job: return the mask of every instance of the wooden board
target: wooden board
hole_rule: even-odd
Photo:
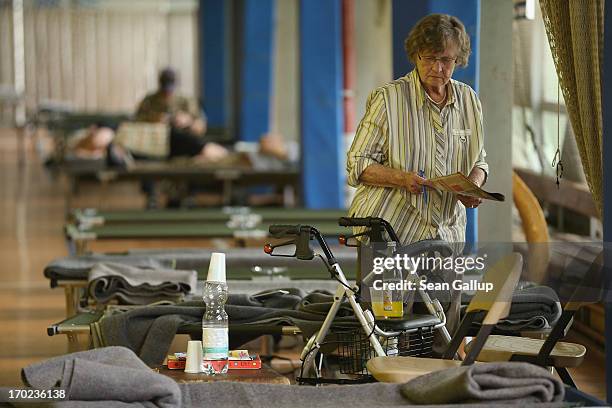
[[[242,382],[257,383],[280,384],[290,385],[289,379],[267,366],[263,365],[261,369],[247,370],[229,370],[227,374],[211,376],[208,376],[202,373],[196,374],[190,374],[180,370],[170,370],[163,366],[159,369],[159,372],[173,379],[179,383],[196,383],[221,381]]]
[[[494,325],[501,319],[507,316],[510,310],[512,295],[514,289],[520,277],[523,263],[522,256],[517,253],[512,253],[502,258],[492,266],[488,268],[481,281],[492,284],[492,290],[488,291],[480,290],[475,294],[466,309],[466,313],[474,311],[488,311],[482,323]]]
[[[435,371],[461,366],[461,361],[455,360],[447,360],[428,358],[406,357],[402,356],[396,357],[386,357],[376,357],[368,361],[367,366],[368,371],[373,375],[375,379],[381,382],[398,383],[404,383],[419,376]]]
[[[483,362],[508,361],[515,355],[536,356],[544,343],[544,340],[530,338],[510,336],[490,335],[478,357],[478,360]],[[586,347],[580,344],[564,342],[558,342],[551,353],[551,357],[557,367],[577,367],[582,361],[586,353]],[[469,351],[471,344],[468,344],[465,349]]]

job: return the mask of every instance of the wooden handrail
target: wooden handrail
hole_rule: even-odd
[[[567,180],[562,180],[558,189],[554,177],[542,175],[536,172],[525,169],[515,168],[514,170],[539,200],[565,208],[590,217],[599,218],[594,201],[587,185]]]

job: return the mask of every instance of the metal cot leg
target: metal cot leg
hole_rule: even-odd
[[[559,376],[564,383],[574,388],[577,388],[576,385],[573,380],[566,367],[555,367],[556,370]]]

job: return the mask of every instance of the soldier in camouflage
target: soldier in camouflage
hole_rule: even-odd
[[[155,92],[148,95],[142,100],[138,107],[135,118],[137,121],[150,122],[157,122],[167,123],[176,128],[182,130],[187,130],[194,135],[201,136],[206,132],[206,119],[202,111],[195,100],[191,98],[187,98],[176,93],[177,79],[176,72],[169,68],[162,70],[159,76],[159,89]]]

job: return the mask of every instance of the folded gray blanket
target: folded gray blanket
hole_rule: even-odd
[[[547,286],[530,286],[517,290],[513,294],[511,308],[508,316],[497,323],[496,330],[502,332],[517,332],[527,330],[539,330],[550,329],[558,320],[561,315],[562,309],[560,303],[559,298],[554,290]],[[475,325],[480,325],[480,321],[485,313],[481,313],[481,318],[476,321]],[[462,298],[462,303],[469,302],[470,297]]]
[[[489,363],[477,364],[433,372],[416,378],[400,387],[402,394],[412,402],[420,404],[441,404],[475,402],[481,402],[490,404],[499,403],[511,403],[518,404],[555,402],[562,401],[564,397],[564,388],[562,382],[553,376],[544,368],[527,363],[519,362],[504,362],[502,363]]]
[[[509,315],[498,323],[497,328],[502,330],[513,331],[523,330],[527,329],[536,330],[549,329],[557,322],[561,315],[562,311],[561,305],[558,296],[552,288],[545,286],[534,286],[532,287],[527,287],[518,291],[513,295],[511,309]]]
[[[159,365],[165,357],[172,341],[177,332],[188,333],[196,340],[201,334],[201,319],[205,309],[205,303],[201,302],[186,302],[173,306],[149,306],[105,317],[97,325],[91,332],[100,334],[99,343],[105,346],[124,346],[133,350],[149,365]],[[288,288],[288,295],[275,295],[260,301],[256,295],[230,295],[225,308],[229,318],[230,348],[238,348],[243,344],[264,334],[269,334],[264,326],[293,325],[299,327],[306,336],[312,335],[320,326],[325,317],[323,300],[328,299],[327,310],[331,304],[332,295],[324,292],[316,292],[306,295],[300,290]],[[349,315],[348,310],[343,309],[334,322],[335,327],[356,327],[357,323],[353,316]]]
[[[232,407],[300,408],[304,407],[335,408],[346,406],[353,408],[404,407],[411,404],[399,393],[400,385],[396,384],[377,383],[345,386],[330,386],[322,387],[234,382],[217,382],[213,383],[180,384],[183,394],[183,403],[185,407],[227,408]]]
[[[174,268],[174,261],[170,258],[158,258],[152,257],[146,254],[139,255],[105,254],[93,254],[87,255],[60,258],[53,260],[50,264],[45,267],[44,275],[51,280],[51,287],[57,286],[57,280],[79,280],[86,279],[91,268],[96,264],[102,262],[113,262],[145,268]]]
[[[89,295],[99,303],[106,303],[115,298],[121,304],[141,305],[163,300],[179,301],[185,294],[195,292],[197,284],[197,272],[162,268],[146,269],[118,263],[97,263],[90,270],[88,279],[89,283],[88,288]]]
[[[47,389],[58,387],[66,390],[67,399],[71,400],[70,403],[61,403],[57,405],[80,406],[91,406],[96,401],[105,401],[107,405],[101,404],[97,406],[132,406],[172,408],[181,406],[181,391],[175,381],[165,376],[156,373],[147,367],[131,350],[121,347],[108,347],[61,356],[25,367],[22,371],[22,380],[26,386],[37,389]]]

